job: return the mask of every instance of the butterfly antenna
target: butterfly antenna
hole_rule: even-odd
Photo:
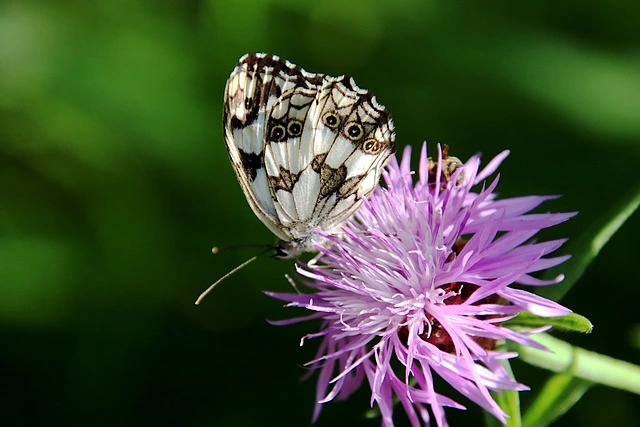
[[[212,248],[212,252],[214,255],[219,253],[219,252],[224,250],[225,251],[241,249],[254,248],[273,248],[273,245],[255,244],[237,244],[239,245],[235,245],[223,246],[221,247],[215,246]]]
[[[208,294],[221,282],[238,271],[257,259],[260,256],[269,251],[276,249],[276,246],[272,245],[264,246],[266,245],[251,245],[254,246],[258,246],[263,248],[264,250],[260,252],[256,255],[247,260],[230,271],[223,276],[214,283],[203,292],[200,295],[197,299],[195,303],[198,306],[204,298]],[[215,245],[211,251],[215,255],[219,253],[221,249]],[[249,247],[247,246],[234,246],[233,249],[244,247]]]
[[[223,276],[219,279],[203,292],[200,295],[195,302],[196,305],[199,305],[202,300],[209,293],[221,282],[238,271],[257,259],[259,255],[256,255],[239,265],[235,268]],[[218,248],[213,248],[216,249]]]

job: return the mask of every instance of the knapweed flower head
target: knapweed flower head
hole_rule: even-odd
[[[528,389],[511,377],[501,362],[518,354],[496,350],[496,345],[505,339],[527,346],[542,348],[529,337],[547,328],[517,332],[501,325],[523,311],[546,317],[565,315],[571,310],[522,288],[558,283],[562,277],[549,281],[540,280],[530,274],[562,263],[567,256],[549,257],[564,241],[531,242],[532,237],[540,230],[561,223],[574,215],[563,213],[527,213],[554,196],[534,196],[498,199],[495,191],[499,177],[485,183],[509,153],[504,151],[480,171],[480,156],[474,156],[464,163],[438,148],[437,163],[427,157],[423,145],[416,183],[410,168],[410,148],[406,149],[400,163],[393,159],[383,174],[387,187],[378,187],[338,235],[324,233],[330,244],[318,245],[319,257],[316,263],[299,264],[297,270],[305,279],[305,291],[294,285],[296,293],[268,293],[274,297],[313,312],[307,316],[273,323],[284,324],[315,319],[321,319],[321,328],[302,339],[317,338],[321,340],[317,356],[309,365],[318,375],[315,421],[323,404],[334,399],[345,399],[366,381],[371,389],[371,404],[378,404],[384,426],[393,426],[394,398],[398,400],[413,425],[447,425],[444,407],[464,409],[462,405],[434,390],[434,377],[439,376],[459,392],[505,423],[506,415],[491,396],[490,391]]]

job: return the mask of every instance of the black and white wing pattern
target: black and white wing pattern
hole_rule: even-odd
[[[390,116],[368,91],[358,87],[352,78],[310,73],[284,59],[268,54],[247,54],[241,58],[229,78],[225,89],[224,122],[226,145],[240,184],[251,207],[263,223],[280,239],[279,254],[284,257],[314,250],[312,245],[320,238],[313,232],[318,229],[331,232],[354,213],[377,184],[383,167],[395,150],[393,125]]]

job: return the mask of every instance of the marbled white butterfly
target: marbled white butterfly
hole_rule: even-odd
[[[352,78],[344,76],[335,77],[310,73],[278,56],[266,54],[247,54],[241,58],[227,81],[224,98],[224,127],[227,149],[240,184],[250,205],[257,216],[280,240],[277,246],[277,256],[287,258],[314,250],[313,244],[321,240],[314,230],[320,229],[330,233],[354,213],[378,183],[382,169],[394,151],[394,129],[390,116],[368,91],[358,87]]]

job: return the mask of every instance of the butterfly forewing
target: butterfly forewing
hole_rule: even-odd
[[[227,148],[241,186],[254,212],[281,241],[281,246],[294,255],[304,251],[313,250],[314,232],[319,229],[329,232],[352,215],[377,184],[382,168],[395,149],[393,125],[387,112],[368,91],[358,88],[353,80],[344,76],[336,77],[310,73],[274,55],[260,54],[249,54],[242,57],[228,80],[225,93],[224,125]]]

